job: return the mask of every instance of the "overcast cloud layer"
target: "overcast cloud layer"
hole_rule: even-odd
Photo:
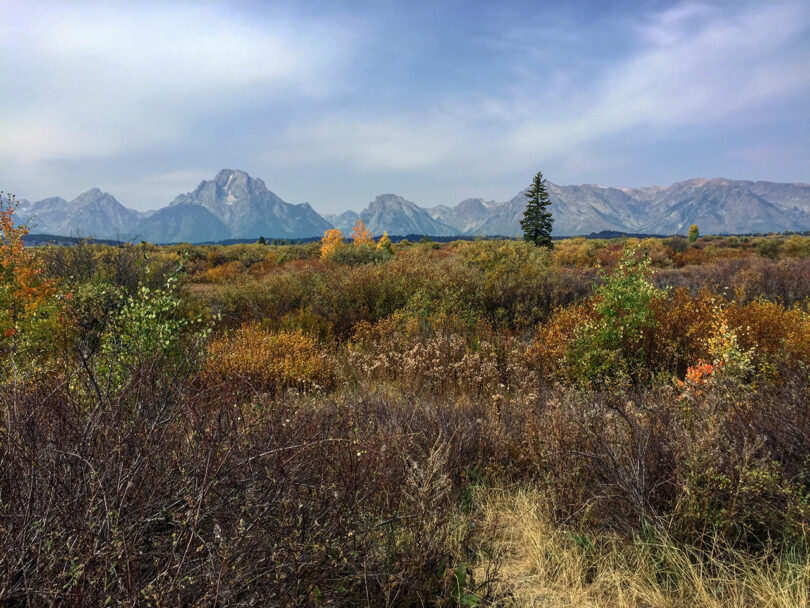
[[[471,195],[504,201],[527,184],[538,168],[554,183],[596,183],[615,186],[664,185],[694,176],[810,182],[810,6],[807,2],[607,3],[480,3],[460,2],[381,4],[271,3],[186,4],[178,3],[64,3],[0,2],[0,188],[33,200],[57,194],[68,198],[97,185],[133,209],[160,207],[222,168],[241,168],[266,181],[270,189],[289,202],[309,201],[321,213],[362,207],[380,192],[396,192],[424,205],[456,202]]]

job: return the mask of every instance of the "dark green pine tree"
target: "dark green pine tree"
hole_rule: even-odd
[[[553,248],[553,243],[551,236],[553,219],[552,215],[547,209],[551,203],[541,171],[534,176],[532,185],[526,193],[527,203],[523,218],[520,223],[524,234],[524,239],[538,246]]]

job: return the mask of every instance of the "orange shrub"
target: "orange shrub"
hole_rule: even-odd
[[[702,249],[692,245],[690,248],[682,252],[674,254],[674,263],[676,267],[681,267],[690,265],[701,264],[705,261],[705,257],[703,256]]]
[[[716,298],[706,289],[695,297],[683,288],[672,290],[665,298],[653,300],[652,311],[655,322],[651,327],[642,330],[640,348],[647,356],[645,367],[652,373],[664,372],[682,377],[687,373],[687,368],[700,360],[710,360],[710,355],[707,342],[714,332]],[[538,327],[533,343],[528,353],[531,362],[539,368],[546,380],[553,382],[571,381],[573,372],[572,347],[580,332],[589,331],[588,326],[596,317],[591,301],[580,304],[558,309],[548,322]]]
[[[726,313],[729,325],[737,333],[741,349],[752,350],[754,368],[759,372],[774,377],[780,377],[788,370],[804,365],[810,365],[810,316],[797,308],[786,309],[776,302],[757,300],[745,304],[733,303],[727,308]]]
[[[597,264],[598,265],[603,268],[612,268],[617,262],[624,248],[624,242],[611,242],[604,247],[596,251],[595,255]]]
[[[13,214],[16,208],[16,201],[12,195],[4,201],[0,191],[0,343],[16,334],[24,322],[36,318],[38,310],[51,302],[54,291],[52,282],[43,278],[40,265],[29,249],[24,248],[23,239],[30,233],[26,225],[15,226]]]
[[[557,309],[547,323],[539,326],[534,340],[527,353],[527,360],[539,369],[544,380],[549,383],[563,382],[569,379],[570,364],[569,353],[573,344],[577,337],[579,328],[595,319],[595,314],[592,307],[588,304],[576,304],[568,307]]]
[[[244,277],[244,265],[238,261],[226,262],[203,271],[199,277],[201,281],[209,283],[223,283],[236,281]]]
[[[352,232],[351,236],[354,246],[374,246],[375,244],[372,233],[367,229],[362,218],[358,218]]]
[[[333,383],[332,366],[325,354],[319,349],[316,341],[299,330],[271,333],[264,331],[256,325],[244,325],[233,333],[224,335],[213,341],[208,348],[208,357],[201,376],[206,384],[229,385],[239,392],[267,392],[274,393],[289,388],[308,390],[327,387]]]
[[[260,277],[265,275],[278,267],[278,256],[273,251],[269,251],[265,256],[263,260],[250,266],[248,270],[250,274],[256,277]]]
[[[714,365],[700,360],[697,364],[688,368],[686,374],[686,380],[694,384],[703,384],[713,375],[722,364],[720,363]]]
[[[712,334],[715,321],[716,296],[704,289],[696,297],[683,287],[671,291],[665,299],[653,303],[653,307],[656,326],[645,335],[645,348],[650,357],[649,366],[654,369],[675,374],[680,377],[685,375],[688,367],[698,361],[711,359],[708,349],[707,340]]]

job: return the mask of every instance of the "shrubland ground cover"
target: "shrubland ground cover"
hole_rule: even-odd
[[[807,543],[810,514],[810,238],[797,236],[591,241],[569,238],[548,251],[514,241],[401,244],[344,243],[338,239],[307,245],[16,247],[14,225],[5,223],[0,292],[0,602],[9,605],[202,605],[801,606],[810,602],[810,566]]]

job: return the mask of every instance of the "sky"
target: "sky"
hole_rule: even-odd
[[[540,169],[551,183],[631,187],[668,184],[697,176],[810,183],[810,1],[731,2],[474,2],[470,1],[390,2],[57,2],[0,1],[0,189],[31,200],[58,195],[70,199],[94,186],[111,193],[126,206],[141,210],[161,207],[223,168],[244,169],[289,203],[309,202],[322,214],[361,209],[379,193],[394,192],[425,206],[453,204],[471,196],[500,201],[511,199]]]

